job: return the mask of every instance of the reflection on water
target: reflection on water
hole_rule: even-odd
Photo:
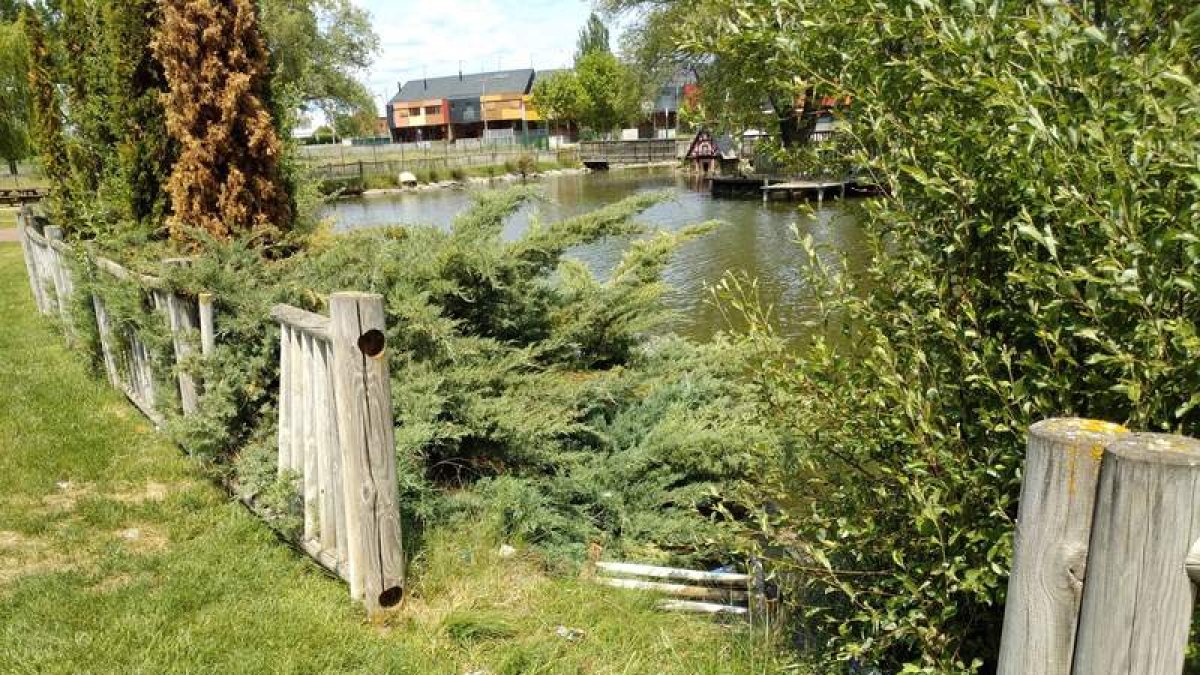
[[[803,258],[795,236],[809,234],[830,259],[839,251],[851,253],[861,250],[861,234],[852,215],[835,202],[807,217],[795,204],[749,200],[712,200],[703,182],[670,172],[626,170],[613,172],[553,177],[540,182],[547,199],[527,206],[508,220],[503,236],[509,240],[520,236],[534,217],[543,223],[592,210],[640,191],[666,191],[670,198],[646,211],[639,219],[652,228],[671,230],[711,220],[723,221],[723,226],[681,247],[663,274],[669,288],[664,302],[674,312],[668,328],[702,340],[728,327],[720,310],[712,303],[709,290],[727,271],[740,272],[757,279],[761,301],[774,307],[773,322],[781,334],[796,337],[805,332],[801,324],[811,316],[811,292],[802,273]],[[471,202],[471,190],[439,190],[340,201],[329,207],[339,229],[398,224],[428,224],[445,227]],[[618,262],[628,242],[625,238],[613,238],[573,249],[567,254],[582,261],[600,277],[607,275]]]

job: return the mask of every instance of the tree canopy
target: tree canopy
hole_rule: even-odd
[[[585,56],[595,52],[611,52],[608,29],[601,18],[597,13],[592,12],[578,37],[575,58],[576,62]]]
[[[0,12],[0,158],[7,162],[11,173],[17,173],[17,162],[30,154],[31,148],[29,124],[29,83],[30,63],[27,44],[23,28],[15,18],[5,18]]]
[[[369,13],[349,0],[259,0],[261,23],[272,58],[271,86],[278,106],[312,107],[321,111],[327,120],[375,109],[373,97],[360,80],[378,51],[379,41],[372,28]],[[291,110],[277,111],[284,119],[284,136],[290,131]]]
[[[167,129],[181,146],[168,183],[174,212],[170,222],[172,238],[184,243],[197,242],[193,227],[219,239],[248,236],[264,244],[274,241],[291,226],[291,205],[280,175],[281,144],[267,107],[268,55],[251,0],[218,3],[213,0],[168,0],[163,7],[163,22],[153,42],[154,54],[162,65],[166,81]]]

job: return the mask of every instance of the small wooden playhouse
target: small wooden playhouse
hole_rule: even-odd
[[[736,171],[739,161],[732,138],[728,136],[716,137],[706,128],[701,128],[696,134],[685,156],[694,171],[699,174],[706,175],[714,173],[726,173]]]

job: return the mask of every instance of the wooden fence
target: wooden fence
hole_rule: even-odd
[[[586,141],[579,144],[580,161],[587,165],[601,164],[610,166],[615,165],[628,165],[678,161],[682,157],[680,148],[685,155],[687,148],[675,139],[647,139],[643,140],[609,141]]]
[[[329,297],[330,318],[285,305],[276,306],[270,314],[281,326],[278,454],[281,477],[296,476],[305,519],[301,545],[317,562],[349,582],[351,596],[363,603],[371,615],[399,603],[403,595],[404,562],[402,554],[390,381],[385,348],[383,303],[380,295],[336,292]],[[36,218],[27,207],[18,214],[18,231],[32,291],[39,313],[59,319],[69,342],[79,340],[78,320],[94,320],[108,380],[160,428],[167,418],[171,395],[177,395],[181,415],[198,413],[203,387],[189,372],[188,361],[195,357],[197,344],[202,359],[215,351],[214,298],[204,292],[194,296],[168,289],[161,279],[129,270],[115,262],[64,242],[61,231]],[[163,314],[174,347],[163,364],[134,326],[115,325],[101,296],[92,294],[87,305],[79,302],[74,275],[80,272],[113,277],[138,289],[145,305]],[[154,372],[173,372],[174,391],[163,392]],[[74,308],[90,306],[91,316]],[[187,264],[186,260],[171,260],[166,264]]]
[[[1052,418],[1030,428],[998,670],[999,675],[1051,675],[1177,675],[1182,672],[1194,607],[1196,579],[1200,579],[1200,441],[1182,436],[1129,432],[1117,425],[1092,420]]]
[[[299,475],[304,516],[303,545],[310,555],[349,582],[352,597],[362,600],[370,612],[397,604],[403,596],[403,568],[389,374],[385,355],[384,314],[381,295],[336,292],[329,297],[330,318],[285,305],[276,305],[270,313],[281,327],[278,464],[281,474],[290,470]]]

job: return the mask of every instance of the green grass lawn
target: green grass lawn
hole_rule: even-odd
[[[17,224],[17,216],[19,209],[7,207],[0,207],[0,229],[8,229],[15,228]]]
[[[35,314],[18,245],[0,243],[0,673],[471,673],[700,673],[773,672],[780,666],[738,628],[653,610],[654,599],[545,574],[532,553],[500,558],[496,541],[478,530],[433,532],[413,560],[407,602],[383,622],[371,625],[347,596],[347,588],[294,551],[207,479],[101,378],[89,371],[84,356],[67,348],[50,325]],[[555,633],[559,625],[582,631],[582,638],[567,640]]]

